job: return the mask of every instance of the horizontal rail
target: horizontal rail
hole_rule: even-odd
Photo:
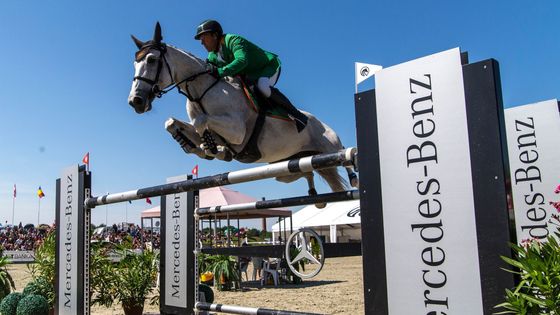
[[[289,175],[291,174],[311,172],[317,170],[341,166],[347,166],[355,164],[356,154],[356,148],[349,148],[337,152],[317,155],[281,162],[274,163],[257,167],[194,179],[133,190],[119,193],[109,194],[97,197],[87,198],[84,203],[86,208],[94,208],[95,206],[135,200],[151,197],[167,195],[177,193],[233,184],[253,181],[263,179]]]
[[[307,205],[326,202],[333,202],[359,199],[359,190],[349,190],[351,191],[346,191],[323,194],[311,196],[302,196],[271,200],[265,200],[248,203],[218,206],[198,208],[195,212],[195,216],[203,217],[218,213],[233,213],[242,211],[275,208],[294,206]]]
[[[225,313],[233,314],[254,315],[303,315],[301,314],[318,315],[316,313],[276,310],[260,308],[245,307],[232,305],[217,304],[213,304],[202,302],[198,302],[194,305],[197,310],[208,311],[215,311]]]

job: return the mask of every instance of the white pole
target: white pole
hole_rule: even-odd
[[[128,202],[126,202],[125,205],[125,223],[129,224],[128,223]]]
[[[12,227],[14,224],[15,208],[15,196],[13,199],[12,215]]]
[[[38,216],[37,227],[39,226],[40,216],[40,204],[41,198],[39,198],[38,205]]]

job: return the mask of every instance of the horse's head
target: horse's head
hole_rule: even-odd
[[[129,103],[135,110],[139,114],[147,112],[151,109],[153,100],[162,89],[172,84],[173,82],[170,71],[164,56],[166,52],[166,46],[162,41],[161,28],[159,22],[156,25],[153,39],[145,42],[140,41],[136,37],[131,36],[139,50],[136,52],[134,65],[135,69],[135,74],[128,100]]]

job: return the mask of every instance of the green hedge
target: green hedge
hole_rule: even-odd
[[[23,294],[18,292],[12,292],[5,297],[0,304],[0,313],[3,315],[16,315],[16,312],[19,301],[23,298]]]
[[[40,295],[32,294],[22,297],[17,306],[17,310],[16,315],[48,315],[49,311],[49,306],[46,298]]]

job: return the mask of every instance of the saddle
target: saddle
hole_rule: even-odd
[[[243,90],[248,100],[249,108],[253,110],[254,112],[259,113],[262,111],[268,117],[279,119],[287,121],[291,121],[290,117],[285,109],[275,104],[265,97],[259,93],[255,92],[244,80],[240,78]]]

